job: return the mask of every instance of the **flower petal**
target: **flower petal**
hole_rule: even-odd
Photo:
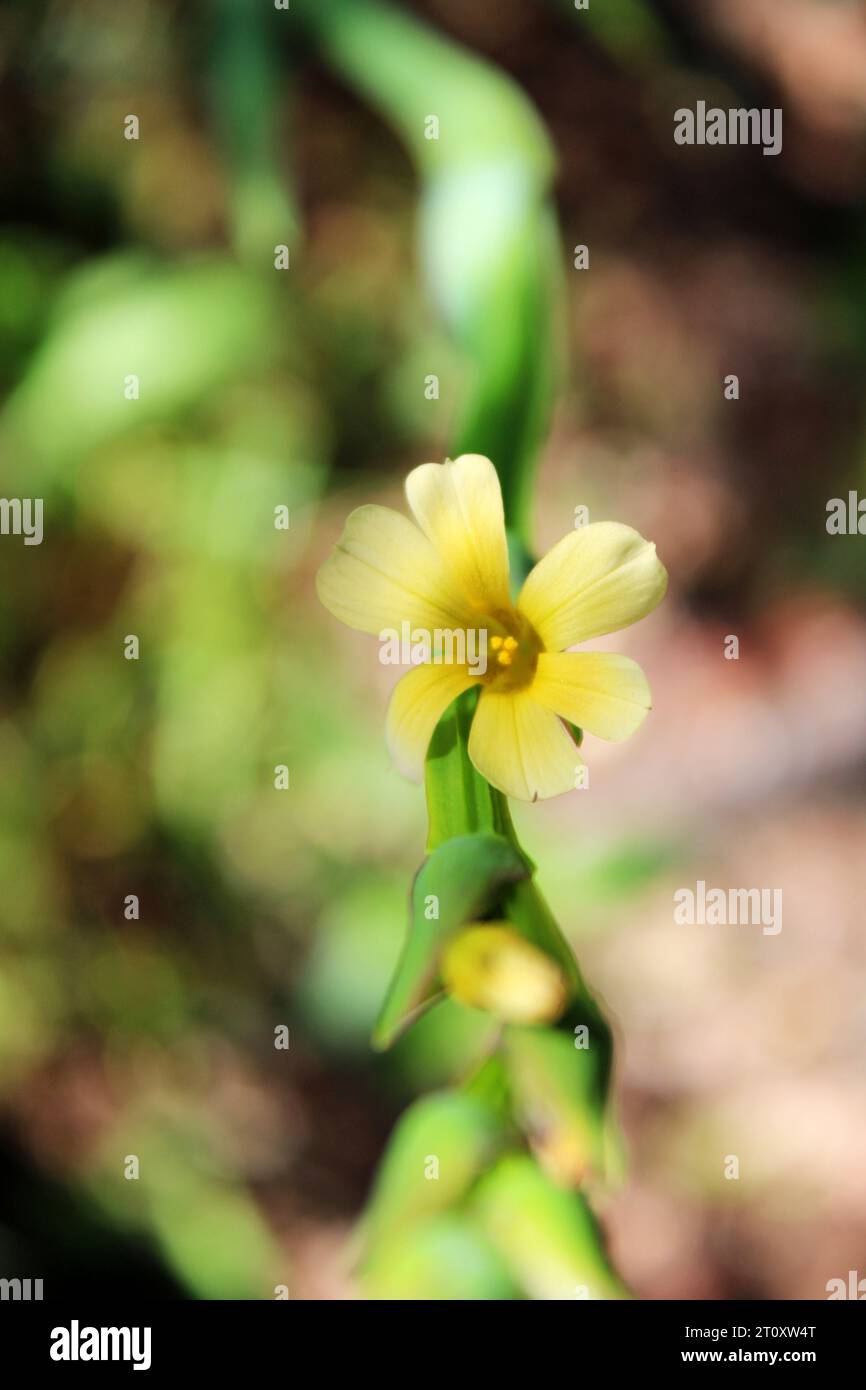
[[[576,643],[626,627],[649,613],[661,601],[667,586],[667,573],[657,557],[654,544],[644,540],[635,530],[619,523],[602,522],[585,525],[568,534],[542,558],[527,577],[516,605],[534,627],[547,651],[560,651]]]
[[[651,696],[648,683],[640,666],[630,658],[606,652],[540,653],[535,677],[530,689],[532,697],[546,708],[595,735],[615,742],[627,738],[640,726],[651,706]]]
[[[403,621],[426,630],[461,627],[463,606],[433,546],[408,518],[390,508],[366,504],[351,513],[332,555],[319,570],[316,583],[319,599],[339,620],[354,628],[377,635],[387,628],[399,629]]]
[[[412,471],[406,481],[406,496],[419,525],[441,556],[447,570],[473,607],[489,612],[509,607],[509,572],[502,497],[498,477],[491,461],[480,455],[462,455],[452,462],[423,464]]]
[[[393,761],[404,774],[416,780],[422,780],[426,750],[439,719],[457,696],[477,681],[465,668],[452,665],[423,665],[414,668],[399,680],[391,696],[386,719],[386,739]]]
[[[471,728],[468,749],[471,760],[479,772],[494,786],[509,796],[527,801],[553,796],[575,788],[577,770],[582,764],[574,742],[559,719],[532,698],[528,691],[501,692],[485,689],[481,694]]]

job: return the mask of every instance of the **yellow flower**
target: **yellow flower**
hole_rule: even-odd
[[[434,655],[404,676],[393,691],[387,717],[387,741],[395,762],[410,776],[421,778],[427,747],[439,718],[460,693],[476,684],[482,688],[470,731],[469,754],[479,773],[508,796],[531,801],[575,788],[580,759],[564,720],[608,740],[622,740],[638,729],[650,707],[650,691],[644,674],[634,661],[611,653],[566,651],[570,646],[626,627],[651,612],[666,592],[667,576],[653,546],[628,526],[612,522],[592,523],[569,532],[530,572],[515,602],[511,600],[502,497],[495,467],[481,455],[465,455],[443,464],[425,463],[408,475],[405,492],[415,521],[389,508],[370,504],[353,511],[333,554],[317,574],[319,600],[343,623],[371,634],[408,630],[431,634],[475,633],[484,644],[489,658],[483,675],[470,662],[441,664]]]

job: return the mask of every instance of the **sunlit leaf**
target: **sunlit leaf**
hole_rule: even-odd
[[[266,283],[226,263],[202,262],[168,268],[137,259],[119,258],[82,272],[68,288],[53,325],[8,405],[5,417],[17,446],[46,480],[86,452],[119,433],[173,417],[237,371],[241,364],[265,363],[274,320]]]
[[[460,836],[439,845],[420,868],[413,885],[410,930],[374,1032],[374,1044],[381,1049],[388,1046],[424,1005],[437,996],[441,988],[438,981],[440,955],[445,942],[459,927],[492,909],[504,888],[529,874],[527,863],[508,841],[492,833]]]
[[[515,1280],[531,1298],[542,1300],[592,1299],[618,1299],[628,1296],[608,1264],[595,1219],[584,1198],[557,1185],[526,1155],[512,1155],[502,1159],[492,1171],[482,1179],[472,1197],[470,1209],[476,1213],[479,1223],[503,1258]]]
[[[492,1158],[501,1135],[493,1111],[479,1099],[462,1092],[442,1092],[420,1099],[404,1113],[393,1132],[381,1164],[364,1223],[365,1246],[369,1251],[386,1236],[421,1218],[448,1210],[459,1201]]]
[[[519,1123],[544,1167],[559,1182],[578,1184],[590,1169],[600,1174],[604,1163],[604,1126],[603,1091],[599,1084],[598,1070],[606,1070],[606,1058],[597,1056],[591,1036],[586,1047],[578,1046],[584,1039],[546,1028],[510,1026],[504,1031],[503,1056],[511,1087],[512,1102]]]
[[[418,1224],[384,1242],[364,1271],[362,1286],[365,1297],[375,1300],[508,1300],[519,1298],[520,1294],[505,1264],[492,1245],[470,1222],[455,1215],[444,1215]]]

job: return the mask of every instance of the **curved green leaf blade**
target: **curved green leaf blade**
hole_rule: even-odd
[[[449,1214],[423,1222],[406,1232],[399,1232],[380,1246],[362,1276],[365,1297],[374,1300],[462,1301],[466,1300],[503,1301],[519,1299],[521,1295],[501,1258],[489,1241],[466,1220]]]
[[[471,1208],[488,1237],[501,1254],[516,1281],[531,1298],[540,1300],[601,1299],[621,1299],[629,1296],[610,1268],[595,1218],[583,1197],[556,1185],[527,1155],[512,1155],[502,1159],[492,1171],[482,1179],[472,1197]]]
[[[391,1137],[378,1172],[364,1222],[363,1241],[369,1256],[380,1242],[416,1221],[447,1211],[460,1201],[492,1158],[502,1134],[493,1111],[480,1100],[461,1092],[440,1092],[417,1100],[400,1118]]]
[[[503,1053],[516,1117],[541,1163],[556,1181],[578,1185],[590,1169],[600,1175],[604,1164],[605,1104],[599,1098],[599,1070],[606,1072],[606,1058],[598,1055],[598,1041],[588,1037],[589,1047],[576,1046],[579,1040],[558,1030],[510,1025],[504,1032]]]
[[[443,944],[454,931],[489,912],[505,889],[529,875],[527,862],[508,841],[495,833],[458,836],[438,846],[424,863],[413,882],[410,929],[373,1034],[373,1045],[380,1050],[389,1047],[405,1027],[439,994],[438,965]]]

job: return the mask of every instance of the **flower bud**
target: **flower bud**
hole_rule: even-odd
[[[530,1023],[548,1022],[558,1017],[564,1009],[567,997],[566,982],[558,965],[547,955],[516,932],[507,922],[472,924],[451,939],[442,955],[441,972],[445,988],[453,997],[466,1004],[492,1013],[509,1022]]]

